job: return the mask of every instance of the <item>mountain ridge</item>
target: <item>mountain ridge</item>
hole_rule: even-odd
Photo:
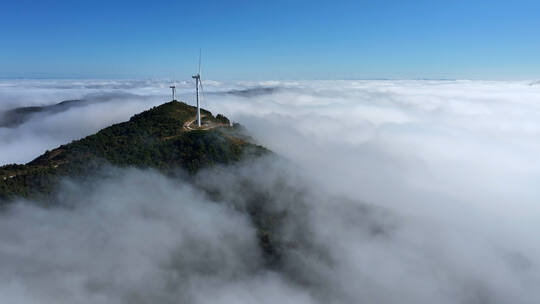
[[[134,115],[128,121],[114,124],[101,130],[96,133],[60,146],[39,156],[26,164],[13,164],[0,167],[0,200],[7,201],[16,197],[30,198],[50,194],[55,190],[61,177],[73,177],[82,176],[95,169],[108,164],[121,167],[153,168],[166,173],[181,169],[193,174],[201,169],[219,164],[227,165],[241,160],[246,157],[263,155],[270,151],[254,143],[238,124],[231,125],[229,119],[220,114],[215,116],[209,111],[201,109],[202,127],[198,127],[193,124],[197,109],[183,102],[171,101]]]

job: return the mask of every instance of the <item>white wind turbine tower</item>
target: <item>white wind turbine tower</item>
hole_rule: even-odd
[[[199,128],[201,125],[200,109],[200,105],[199,86],[200,86],[202,91],[201,71],[201,52],[200,50],[199,59],[198,74],[191,77],[196,80],[196,92],[197,112],[197,124]]]

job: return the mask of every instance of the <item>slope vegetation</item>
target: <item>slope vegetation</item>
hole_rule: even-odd
[[[24,197],[31,198],[45,196],[53,192],[61,177],[83,177],[93,170],[108,164],[121,167],[130,166],[141,168],[155,168],[167,174],[181,168],[192,174],[203,168],[219,164],[229,164],[250,156],[258,156],[269,152],[264,148],[254,144],[240,131],[238,125],[231,127],[227,118],[221,115],[214,116],[208,111],[200,109],[204,124],[200,129],[194,128],[185,129],[185,124],[194,119],[197,109],[182,102],[172,101],[133,116],[129,121],[113,125],[85,138],[77,140],[47,152],[25,165],[14,164],[0,167],[0,200],[7,201],[15,197]]]

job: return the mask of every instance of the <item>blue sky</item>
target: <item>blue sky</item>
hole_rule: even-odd
[[[499,79],[540,79],[540,1],[463,1],[459,0],[403,1],[398,0],[340,1],[62,1],[0,0],[0,77],[51,78],[167,78],[186,79],[195,71],[199,48],[203,51],[203,71],[208,79],[364,79],[383,78],[402,79],[435,78]]]

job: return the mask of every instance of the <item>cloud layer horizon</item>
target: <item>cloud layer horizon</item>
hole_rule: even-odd
[[[537,303],[540,299],[540,243],[535,235],[540,223],[538,180],[540,176],[540,141],[540,87],[529,82],[480,81],[355,81],[241,82],[227,83],[207,81],[202,106],[244,124],[258,142],[276,152],[282,159],[237,165],[226,172],[210,170],[200,173],[193,184],[170,180],[153,171],[110,169],[115,173],[106,181],[97,181],[90,193],[83,185],[68,181],[62,189],[63,199],[74,208],[44,210],[22,200],[0,216],[0,300],[11,303],[103,303],[172,303],[176,302],[209,303],[363,303]],[[19,126],[0,129],[0,164],[28,162],[48,149],[85,136],[170,99],[168,84],[156,81],[104,80],[0,80],[0,113],[16,107],[54,104],[69,99],[85,99],[89,104],[56,113],[38,114]],[[266,269],[257,248],[253,224],[229,203],[243,201],[234,184],[250,177],[258,188],[267,189],[277,206],[290,214],[283,233],[299,246],[287,251],[287,267],[282,272]],[[221,205],[210,201],[200,189],[217,186],[225,198]],[[178,83],[178,98],[193,103],[192,83]],[[302,196],[289,196],[275,187],[281,181]]]

